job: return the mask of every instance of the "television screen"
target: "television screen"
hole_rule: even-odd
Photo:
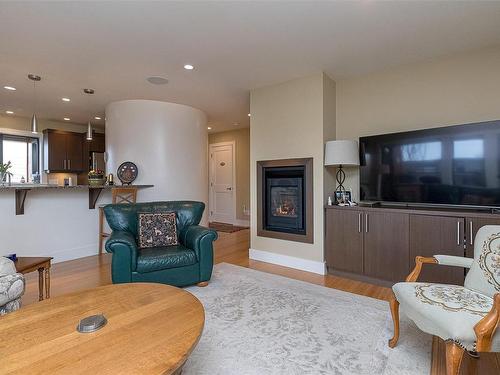
[[[392,202],[500,207],[500,120],[493,121],[374,136],[360,137],[360,155],[361,159],[360,176],[360,196],[362,200]]]

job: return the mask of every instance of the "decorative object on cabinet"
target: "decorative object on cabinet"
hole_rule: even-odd
[[[103,171],[98,169],[94,170],[91,170],[88,174],[88,184],[91,186],[101,186],[105,184],[106,182],[106,178]]]
[[[132,162],[123,162],[118,168],[117,171],[117,176],[122,183],[122,184],[126,185],[130,185],[137,178],[138,174],[138,169],[136,165]]]
[[[87,141],[92,141],[93,139],[93,131],[91,121],[90,104],[90,96],[94,94],[95,91],[92,89],[83,89],[83,91],[86,95],[87,94],[89,113],[89,120],[88,120],[86,136]]]
[[[337,166],[338,168],[336,175],[337,185],[336,191],[341,193],[346,191],[343,185],[345,178],[345,173],[343,170],[343,166],[359,166],[359,151],[357,142],[349,140],[334,140],[326,143],[325,148],[325,159],[324,166]]]
[[[348,203],[352,201],[351,195],[351,191],[349,190],[346,190],[342,191],[336,191],[335,194],[335,203],[339,205],[343,205],[347,206],[350,204]]]
[[[38,133],[38,127],[36,113],[36,82],[37,82],[41,81],[41,77],[37,75],[32,74],[28,74],[28,78],[33,81],[33,114],[31,120],[31,131],[34,135]]]
[[[136,203],[137,199],[137,187],[113,187],[112,190],[112,204],[131,204]],[[103,240],[111,235],[108,233],[104,232],[104,213],[103,209],[105,205],[99,206],[99,239],[98,237],[99,245],[99,254],[101,254],[103,249]]]
[[[394,336],[389,341],[389,347],[394,348],[399,340],[399,306],[423,332],[440,337],[446,342],[446,375],[458,375],[463,353],[467,351],[475,355],[481,352],[500,352],[500,334],[495,334],[500,322],[500,275],[498,271],[500,262],[500,225],[487,225],[478,230],[474,244],[474,258],[443,255],[428,257],[417,256],[415,268],[404,281],[393,285],[393,296],[390,305],[394,326]],[[470,269],[465,279],[464,286],[416,282],[424,264],[443,265]]]

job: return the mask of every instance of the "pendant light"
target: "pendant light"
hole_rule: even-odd
[[[38,126],[36,114],[36,82],[40,81],[41,77],[37,75],[32,74],[28,74],[28,78],[33,81],[33,113],[31,121],[31,131],[34,135],[38,133]]]
[[[87,128],[86,139],[90,141],[93,140],[93,131],[91,121],[91,116],[90,99],[90,95],[94,94],[94,90],[92,89],[83,89],[84,93],[89,95],[88,98],[89,119],[88,121]]]

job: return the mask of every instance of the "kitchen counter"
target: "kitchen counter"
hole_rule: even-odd
[[[94,209],[98,198],[102,190],[110,190],[116,187],[127,187],[128,185],[103,185],[99,186],[91,185],[83,185],[65,186],[49,184],[13,184],[9,185],[7,184],[4,186],[0,186],[0,191],[15,191],[16,207],[16,215],[24,215],[24,205],[28,191],[35,190],[43,190],[47,189],[56,190],[72,190],[79,189],[83,190],[87,189],[89,193],[89,209]],[[135,187],[139,189],[155,187],[152,185],[130,185],[131,187]]]
[[[102,185],[98,186],[94,185],[80,185],[66,186],[51,184],[30,184],[26,183],[24,184],[15,184],[0,186],[0,190],[14,190],[23,189],[27,190],[36,189],[111,189],[115,187],[126,187],[131,186],[129,187],[145,188],[154,187],[154,185]]]

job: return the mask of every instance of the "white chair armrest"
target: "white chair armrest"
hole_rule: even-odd
[[[9,259],[5,257],[0,256],[0,276],[7,275],[11,275],[16,273],[16,270],[14,262]]]
[[[433,257],[437,260],[438,264],[443,265],[462,267],[467,268],[471,268],[472,265],[474,261],[474,259],[464,257],[445,255],[434,255]]]

